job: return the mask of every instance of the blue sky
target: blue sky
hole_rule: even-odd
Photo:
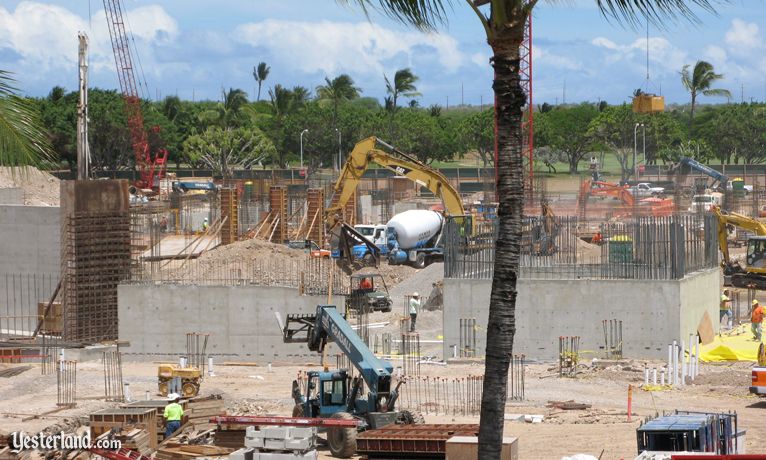
[[[490,52],[477,19],[462,0],[455,1],[449,24],[437,34],[423,34],[375,14],[370,22],[357,10],[341,7],[333,0],[122,0],[136,41],[150,98],[175,94],[185,99],[219,99],[222,87],[244,88],[254,99],[253,65],[265,60],[272,68],[261,97],[267,97],[267,88],[278,82],[286,86],[303,85],[313,90],[326,77],[348,72],[367,96],[382,98],[385,92],[384,74],[392,75],[398,68],[411,67],[420,78],[421,105],[456,103],[477,104],[491,100]],[[759,0],[734,0],[720,8],[717,16],[700,11],[701,25],[673,23],[664,30],[649,28],[649,82],[646,78],[646,31],[627,28],[605,21],[591,0],[573,0],[552,5],[541,2],[534,15],[534,67],[535,103],[576,102],[606,100],[613,104],[627,100],[636,87],[664,95],[668,103],[688,101],[678,75],[682,66],[702,59],[710,61],[727,78],[719,85],[732,91],[735,100],[766,100],[766,17],[766,3]],[[0,4],[0,68],[15,72],[20,86],[28,95],[43,96],[56,84],[73,91],[77,86],[77,30],[85,30],[91,38],[91,86],[116,89],[118,84],[101,0],[3,0]],[[719,99],[703,98],[703,102],[726,102]]]

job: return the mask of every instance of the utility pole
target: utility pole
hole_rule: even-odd
[[[89,176],[90,156],[88,141],[88,54],[88,37],[83,31],[78,33],[79,49],[78,47],[79,62],[79,99],[77,109],[77,180],[87,180]]]
[[[464,106],[464,86],[462,80],[461,83],[461,106]]]

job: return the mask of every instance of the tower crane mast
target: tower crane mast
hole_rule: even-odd
[[[112,44],[119,83],[124,100],[129,131],[137,169],[139,173],[138,187],[144,189],[153,189],[158,187],[159,179],[164,178],[168,151],[160,148],[153,157],[149,146],[148,137],[144,127],[144,122],[138,85],[136,80],[130,48],[130,43],[123,16],[121,0],[103,0],[107,22]]]

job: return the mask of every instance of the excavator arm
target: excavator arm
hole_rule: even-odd
[[[719,247],[723,255],[723,262],[728,265],[730,262],[727,235],[728,237],[727,225],[732,225],[750,231],[759,236],[766,236],[766,225],[755,219],[736,213],[725,213],[715,206],[712,210],[718,220],[718,235]]]
[[[375,137],[369,137],[357,143],[349,156],[341,173],[334,187],[334,193],[338,196],[338,200],[325,211],[325,221],[328,229],[332,229],[340,220],[341,211],[356,190],[363,175],[372,162],[394,172],[398,175],[406,177],[416,183],[427,188],[442,200],[446,214],[454,216],[465,215],[465,211],[459,193],[449,183],[446,177],[436,170],[421,162],[414,157],[398,150]],[[379,149],[377,145],[382,145],[393,153]]]

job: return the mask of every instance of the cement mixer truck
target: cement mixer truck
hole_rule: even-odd
[[[390,265],[408,264],[416,268],[423,268],[432,262],[443,259],[442,232],[446,218],[439,212],[427,210],[409,210],[396,215],[386,224],[386,237],[388,253],[388,261]]]

